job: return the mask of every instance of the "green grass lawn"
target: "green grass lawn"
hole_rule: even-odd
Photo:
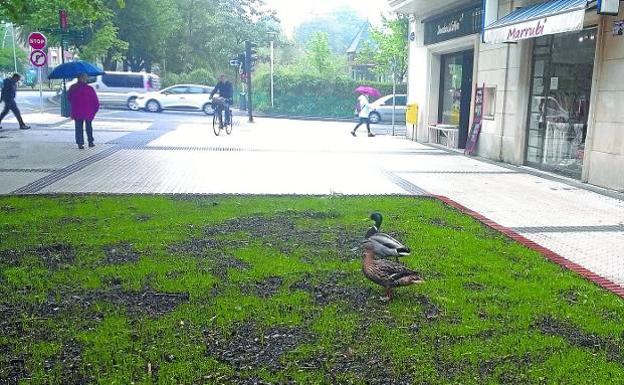
[[[534,384],[613,384],[624,379],[624,301],[437,201],[402,197],[151,197],[64,196],[58,197],[0,197],[0,384]],[[383,230],[395,235],[414,250],[403,262],[424,275],[425,284],[397,289],[393,303],[378,300],[384,291],[361,275],[359,242],[371,222],[366,220],[375,209],[385,214]]]

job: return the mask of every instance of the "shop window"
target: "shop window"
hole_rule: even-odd
[[[482,119],[487,120],[494,120],[496,107],[496,103],[497,87],[485,87],[484,92],[483,110],[483,114]]]

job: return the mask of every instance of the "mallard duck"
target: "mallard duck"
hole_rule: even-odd
[[[362,262],[362,270],[364,275],[370,280],[386,289],[386,298],[388,301],[392,300],[392,290],[394,287],[405,286],[424,282],[419,273],[409,269],[400,263],[384,259],[374,259],[375,251],[373,242],[368,240],[363,242],[364,252],[364,256]]]
[[[377,212],[373,212],[370,217],[370,219],[376,222],[365,234],[365,238],[369,240],[373,243],[375,255],[385,258],[395,257],[396,261],[401,257],[410,255],[410,249],[394,238],[387,234],[380,232],[380,230],[383,219],[382,215]]]

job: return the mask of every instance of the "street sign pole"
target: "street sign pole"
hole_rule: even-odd
[[[39,82],[40,100],[40,113],[43,113],[43,102],[42,83],[42,67],[38,67],[38,78]]]
[[[46,48],[47,42],[46,36],[39,32],[32,32],[28,38],[28,42],[32,50],[30,56],[30,63],[37,67],[38,71],[38,78],[40,95],[40,113],[43,113],[43,98],[42,85],[43,81],[42,76],[42,66],[47,65],[47,56],[43,50]]]

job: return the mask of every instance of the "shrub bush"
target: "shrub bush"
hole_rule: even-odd
[[[254,82],[254,98],[255,108],[262,111],[295,116],[344,117],[353,117],[357,95],[353,92],[356,88],[364,83],[379,89],[382,95],[392,94],[392,84],[385,84],[373,82],[360,82],[345,78],[338,78],[328,79],[313,75],[276,72],[274,76],[274,108],[270,108],[270,73],[257,73]],[[397,94],[406,94],[406,84],[397,84]]]

